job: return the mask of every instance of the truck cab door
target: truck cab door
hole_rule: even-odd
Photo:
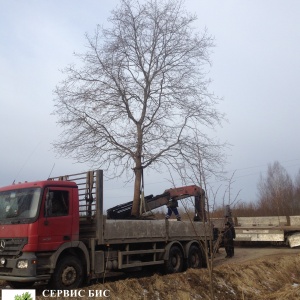
[[[72,223],[73,225],[72,218],[72,189],[64,188],[58,188],[52,187],[46,190],[43,200],[43,204],[41,208],[40,215],[38,230],[38,251],[48,251],[55,250],[64,243],[72,240]]]

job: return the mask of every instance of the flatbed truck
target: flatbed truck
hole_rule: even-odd
[[[185,221],[175,222],[166,220],[144,219],[108,219],[103,210],[103,170],[97,170],[77,174],[62,176],[40,181],[20,183],[0,188],[0,280],[5,280],[14,288],[28,288],[36,282],[45,281],[54,289],[61,290],[77,288],[96,278],[118,274],[138,268],[153,265],[162,265],[166,273],[179,272],[188,267],[195,268],[202,267],[205,263],[205,241],[209,242],[212,236],[212,228],[204,221]]]
[[[274,245],[289,245],[291,248],[300,246],[300,216],[261,216],[259,217],[235,217],[234,219],[236,235],[236,241],[249,243],[254,242],[268,242]]]
[[[216,218],[212,220],[215,226],[220,232],[224,231],[224,224],[228,221],[235,227],[235,241],[241,244],[257,244],[261,243],[266,244],[270,244],[276,246],[288,246],[292,248],[300,246],[300,215],[280,216],[259,216],[245,217],[233,216],[230,206],[226,204],[224,218]]]

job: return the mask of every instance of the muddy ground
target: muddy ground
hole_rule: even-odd
[[[281,248],[275,247],[254,248],[236,247],[234,258],[226,259],[223,247],[214,259],[213,286],[214,298],[227,300],[236,299],[266,299],[275,300],[286,299],[293,300],[300,299],[300,249]],[[172,300],[211,299],[209,273],[208,269],[191,269],[182,273],[167,275],[161,275],[159,270],[149,271],[143,273],[139,272],[132,274],[130,278],[112,279],[107,280],[103,283],[99,283],[83,288],[82,294],[88,295],[88,291],[100,291],[109,290],[109,299],[130,300],[134,299],[151,300]],[[47,287],[40,286],[36,286],[37,292],[37,299],[45,299],[42,295],[42,291]],[[60,297],[60,299],[83,299],[78,297]],[[103,297],[92,297],[91,299],[106,299]],[[56,299],[47,297],[47,299]]]

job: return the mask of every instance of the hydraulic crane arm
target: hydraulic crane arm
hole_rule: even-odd
[[[165,190],[164,193],[156,196],[150,195],[145,197],[145,212],[147,212],[165,205],[167,205],[170,200],[181,200],[185,198],[191,197],[195,197],[195,215],[194,220],[201,220],[204,213],[204,209],[202,203],[203,203],[202,199],[204,199],[204,194],[205,194],[203,189],[195,185],[187,186],[177,188],[173,188]],[[132,202],[127,202],[127,203],[116,206],[107,210],[107,217],[111,219],[126,219],[131,217],[131,212]]]

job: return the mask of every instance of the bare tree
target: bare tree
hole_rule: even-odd
[[[275,163],[269,165],[266,177],[261,176],[258,184],[259,196],[259,206],[260,210],[266,214],[273,215],[271,214],[282,215],[289,215],[293,214],[293,183],[291,178],[283,166],[277,161],[273,162]]]
[[[64,128],[61,137],[54,145],[60,154],[72,156],[79,162],[90,162],[100,167],[112,170],[115,177],[133,169],[135,177],[132,216],[139,216],[140,197],[143,169],[148,168],[160,169],[162,165],[173,165],[184,158],[184,149],[191,142],[190,129],[197,129],[206,145],[205,149],[207,153],[214,143],[200,128],[207,127],[213,128],[222,121],[223,116],[215,107],[218,99],[208,92],[209,80],[205,79],[205,66],[210,63],[209,58],[210,51],[213,46],[213,38],[205,32],[200,34],[192,26],[197,17],[185,11],[181,0],[145,1],[141,3],[137,0],[120,0],[120,5],[113,11],[109,20],[111,26],[105,29],[98,26],[93,36],[86,35],[88,52],[77,55],[82,64],[78,67],[71,65],[65,69],[66,78],[56,89],[56,103],[54,112],[58,117],[58,123]]]
[[[175,164],[172,164],[172,168],[176,170],[184,184],[191,183],[200,186],[205,190],[205,194],[201,198],[200,205],[194,205],[194,209],[195,211],[202,221],[205,232],[210,234],[210,238],[202,240],[199,236],[199,243],[202,247],[202,253],[204,254],[209,276],[209,287],[211,299],[215,299],[214,292],[214,280],[213,276],[214,268],[214,257],[218,249],[221,235],[217,241],[214,241],[213,227],[213,223],[211,219],[211,208],[214,207],[218,191],[211,191],[211,198],[209,195],[208,180],[212,174],[219,176],[223,175],[220,168],[225,161],[225,157],[220,155],[220,151],[226,145],[216,142],[212,142],[212,139],[206,141],[196,127],[190,131],[191,139],[182,147],[181,152],[183,159],[181,160],[176,160]],[[182,201],[183,205],[188,216],[193,225],[192,218],[189,213],[187,208],[186,201]]]
[[[293,214],[299,214],[300,212],[300,169],[296,175],[294,182],[294,197]]]

